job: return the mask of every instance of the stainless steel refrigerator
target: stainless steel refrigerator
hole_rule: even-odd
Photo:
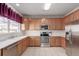
[[[77,24],[70,25],[70,28],[69,31],[66,31],[66,43],[67,43],[67,48],[66,48],[66,52],[68,56],[79,56],[79,31],[78,31],[79,25]],[[73,26],[74,26],[74,29]],[[74,25],[75,25],[75,26]],[[75,29],[75,30],[74,30]]]

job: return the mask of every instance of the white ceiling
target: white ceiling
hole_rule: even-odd
[[[12,6],[18,11],[25,16],[28,16],[26,15],[31,16],[41,16],[39,17],[43,16],[47,16],[45,15],[50,16],[59,17],[57,16],[61,17],[65,15],[74,9],[78,7],[79,7],[79,3],[52,3],[52,4],[50,9],[46,11],[44,9],[44,3],[20,3],[20,6],[18,8],[15,3],[10,3],[11,7]]]

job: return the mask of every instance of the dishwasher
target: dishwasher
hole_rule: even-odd
[[[4,48],[3,49],[3,56],[17,56],[18,55],[17,52],[17,43],[15,43],[11,45]]]

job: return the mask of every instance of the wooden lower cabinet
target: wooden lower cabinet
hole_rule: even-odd
[[[1,49],[1,51],[2,53],[1,52],[2,56],[17,56],[18,54],[17,53],[17,49],[16,51],[17,47],[17,42],[14,43],[10,45],[5,47],[6,48]]]
[[[17,54],[20,55],[22,54],[23,50],[22,46],[23,48],[23,43],[22,45],[23,42],[21,41],[23,40],[19,41],[16,49],[17,49]]]
[[[40,47],[40,37],[34,37],[36,36],[30,38],[30,46],[33,47]]]
[[[50,46],[53,47],[65,47],[66,46],[65,39],[64,37],[60,37],[56,36],[58,37],[54,36],[56,37],[51,37],[50,40]]]
[[[34,44],[35,47],[39,47],[40,45],[40,40],[38,36],[37,38],[36,38],[33,40]]]
[[[22,42],[22,51],[24,52],[25,51],[27,46],[26,45],[26,40],[28,39],[24,38]]]
[[[61,46],[65,48],[66,48],[66,41],[64,37],[61,37]]]
[[[17,47],[17,51],[18,55],[21,55],[26,49],[29,45],[29,37],[25,38],[23,40],[19,41]]]
[[[1,49],[0,51],[0,57],[1,55]]]
[[[56,37],[55,39],[56,41],[56,45],[57,47],[61,47],[61,38],[60,37]]]
[[[21,40],[10,45],[0,50],[0,56],[2,54],[2,56],[18,56],[22,54],[26,49],[29,45],[29,37],[25,37],[27,38],[24,38]],[[3,53],[1,53],[1,52],[2,52]]]
[[[55,37],[51,37],[50,40],[50,45],[51,47],[55,47],[56,46],[56,42]]]

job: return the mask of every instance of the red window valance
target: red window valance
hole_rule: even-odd
[[[21,16],[17,13],[14,11],[4,3],[0,3],[0,15],[8,18],[12,20],[17,22],[22,23],[22,16]]]

